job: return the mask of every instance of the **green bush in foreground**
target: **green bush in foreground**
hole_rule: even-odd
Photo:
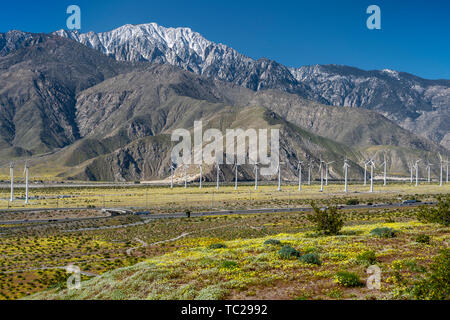
[[[430,271],[426,277],[413,285],[411,292],[415,299],[426,300],[450,300],[450,249],[443,249],[435,259],[433,264],[430,267]]]
[[[281,258],[284,259],[289,259],[297,257],[300,257],[300,252],[290,246],[283,246],[278,252]]]
[[[370,233],[371,235],[376,236],[383,238],[395,238],[398,232],[395,230],[394,229],[385,227],[386,228],[379,228],[373,229]]]
[[[237,262],[229,260],[224,260],[223,262],[222,260],[221,267],[223,268],[230,269],[237,268],[238,266]]]
[[[416,242],[426,244],[430,244],[431,238],[430,236],[421,234],[422,235],[418,235],[415,240]]]
[[[346,205],[358,205],[359,203],[360,202],[356,199],[349,199],[348,201],[347,199]]]
[[[281,245],[281,241],[274,239],[269,239],[265,241],[264,244],[265,245]]]
[[[316,206],[314,202],[312,202],[311,205],[313,209],[314,213],[306,217],[314,226],[316,230],[325,234],[326,235],[337,235],[340,231],[344,225],[344,219],[342,215],[338,211],[337,206],[332,206],[325,208],[320,208]]]
[[[300,257],[299,256],[299,260],[304,263],[310,264],[321,265],[322,263],[320,260],[319,255],[315,253],[308,253],[304,255]]]
[[[360,280],[358,275],[357,274],[345,271],[341,271],[343,272],[338,272],[335,276],[335,282],[345,287],[359,287],[363,285],[362,281]]]
[[[219,249],[226,248],[228,247],[224,244],[220,243],[215,243],[213,244],[212,244],[207,248],[212,249]]]
[[[359,263],[360,262],[366,263],[371,265],[376,263],[376,255],[374,251],[370,250],[371,251],[366,251],[358,255],[356,259]]]
[[[417,211],[416,216],[419,221],[426,223],[437,223],[446,226],[450,226],[450,195],[445,195],[447,196],[438,198],[439,202],[437,207],[420,206]]]

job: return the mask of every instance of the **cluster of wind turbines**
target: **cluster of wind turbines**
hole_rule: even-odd
[[[304,167],[307,166],[307,185],[311,186],[312,170],[315,163],[314,159],[309,161],[298,161],[297,165],[298,179],[298,191],[302,191],[303,183],[303,175]],[[370,178],[370,192],[374,193],[374,172],[376,168],[374,156],[361,162],[364,166],[364,185],[366,187]],[[324,192],[324,187],[328,186],[329,176],[329,166],[337,161],[327,162],[319,158],[318,162],[320,177],[320,192]],[[344,159],[343,169],[344,173],[344,192],[349,193],[348,185],[350,164],[348,159]],[[411,183],[413,183],[414,169],[415,175],[416,186],[419,186],[419,163],[422,161],[419,159],[412,163],[410,167],[411,171]],[[260,163],[254,162],[254,189],[258,190]],[[387,186],[387,169],[388,163],[385,152],[384,161],[380,165],[383,169],[383,185]],[[443,186],[443,174],[445,163],[447,167],[447,184],[448,182],[448,171],[449,161],[444,161],[441,156],[440,166],[441,164],[440,185]],[[284,162],[279,162],[277,168],[277,177],[278,183],[277,190],[281,192],[281,186],[282,182],[281,175],[281,166]],[[239,166],[236,162],[233,166],[234,176],[234,182],[235,190],[238,190],[238,170]],[[216,167],[216,189],[220,190],[220,165],[216,162],[214,166]],[[184,187],[188,188],[188,165],[183,164],[184,170]],[[170,167],[171,174],[170,187],[174,188],[174,175],[175,165],[173,162]],[[203,175],[203,166],[199,164],[199,188],[202,189]],[[431,168],[432,164],[428,162],[427,166],[428,176],[428,182],[431,182]],[[370,173],[367,171],[370,167]]]
[[[29,204],[29,166],[28,161],[25,161],[24,171],[23,173],[25,177],[25,204]],[[10,164],[10,202],[14,202],[14,169],[15,165],[13,161]]]
[[[324,192],[324,186],[328,186],[329,170],[329,166],[336,161],[328,162],[321,160],[319,162],[319,166],[321,185],[321,192]],[[302,192],[303,161],[298,161],[298,190]],[[253,163],[255,176],[254,185],[255,190],[258,190],[259,169],[260,165],[257,161]],[[277,182],[278,180],[277,190],[281,191],[282,182],[281,175],[281,166],[285,162],[278,162],[277,169]],[[174,173],[176,168],[176,164],[172,162],[170,166],[170,171],[171,175],[170,180],[170,188],[174,189]],[[220,190],[220,166],[216,161],[215,165],[216,169],[216,189]],[[234,180],[235,190],[238,190],[238,170],[239,166],[236,162],[233,166],[234,176],[235,174]],[[312,170],[314,161],[308,161],[308,177],[307,184],[311,185]],[[184,171],[184,188],[188,188],[188,170],[189,166],[183,163]],[[348,160],[345,160],[345,164],[344,166],[346,174],[345,182],[345,190],[348,191]],[[203,166],[199,164],[199,188],[202,189],[203,173]]]
[[[419,184],[419,164],[423,161],[420,159],[415,160],[417,161],[411,161],[409,165],[410,169],[410,181],[412,185],[414,182],[414,170],[415,172],[415,186],[417,187]],[[444,166],[446,166],[446,182],[448,185],[449,179],[449,165],[450,163],[448,159],[445,162],[440,154],[439,156],[440,157],[439,166],[440,164],[439,184],[441,188],[443,185]],[[436,164],[433,164],[428,161],[426,165],[427,177],[428,184],[432,182],[431,173],[431,167],[435,165]]]

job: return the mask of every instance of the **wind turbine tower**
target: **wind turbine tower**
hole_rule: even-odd
[[[173,180],[174,174],[174,167],[173,162],[170,167],[171,173],[171,183],[170,188],[173,189],[174,179]]]
[[[10,164],[10,175],[11,183],[11,187],[10,202],[13,202],[14,200],[14,164],[12,161]]]
[[[25,204],[28,204],[29,202],[29,183],[29,168],[28,161],[26,161],[24,171],[26,184],[25,189]]]
[[[412,161],[410,164],[410,182],[412,185],[413,181],[413,176],[414,164]]]
[[[363,161],[364,163],[364,186],[368,185],[367,184],[367,167],[370,162],[371,161]]]
[[[302,161],[299,161],[298,164],[298,181],[299,191],[303,190],[302,189]]]
[[[416,187],[418,187],[419,183],[419,164],[421,160],[417,160],[414,167],[416,171]]]
[[[320,172],[321,187],[320,192],[323,192],[324,191],[324,187],[323,172],[323,165],[324,161],[320,160],[319,170]]]
[[[383,162],[384,168],[384,186],[388,185],[387,184],[387,166],[386,153],[384,153],[384,164]]]
[[[373,159],[371,159],[369,163],[369,164],[371,168],[371,181],[370,192],[373,193],[374,191],[374,173],[375,163]]]
[[[433,166],[433,163],[432,165],[429,161],[427,165],[428,182],[429,183],[431,183],[431,166]]]
[[[260,165],[256,162],[254,166],[255,176],[255,190],[258,190],[258,165]]]
[[[442,157],[439,153],[440,161],[440,187],[444,186],[443,185],[443,170],[444,162]],[[447,167],[448,169],[448,166]]]
[[[200,173],[199,184],[199,188],[202,189],[202,164],[199,165]]]
[[[345,181],[345,190],[344,188],[345,193],[348,193],[348,168],[350,167],[348,163],[348,161],[349,160],[345,159],[344,164]]]
[[[187,188],[187,179],[188,167],[185,163],[184,168],[185,166],[185,188]]]

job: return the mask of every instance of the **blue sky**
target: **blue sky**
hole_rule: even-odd
[[[75,4],[81,6],[82,20],[82,32],[93,31],[107,31],[128,23],[135,24],[154,22],[167,27],[187,26],[200,33],[211,41],[223,43],[250,57],[257,59],[263,57],[273,59],[288,66],[298,66],[316,64],[341,64],[355,66],[366,70],[390,68],[415,74],[428,79],[450,78],[450,1],[445,0],[323,0],[297,1],[280,0],[274,1],[238,0],[195,0],[147,1],[129,0],[87,1],[83,0],[25,1],[3,1],[0,13],[0,32],[16,29],[33,32],[49,32],[66,27],[66,9],[68,5]],[[382,12],[382,30],[368,30],[366,26],[366,8],[373,4],[378,5]]]

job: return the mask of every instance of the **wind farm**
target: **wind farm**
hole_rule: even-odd
[[[231,167],[232,179],[221,181],[221,170],[218,164],[214,165],[214,181],[208,181],[204,174],[204,165],[199,165],[197,174],[184,164],[179,168],[173,163],[169,169],[169,177],[165,180],[149,182],[115,183],[92,183],[68,181],[64,182],[41,182],[33,176],[33,169],[28,160],[23,163],[24,168],[23,177],[14,176],[14,169],[18,167],[18,163],[9,163],[10,174],[8,184],[1,185],[0,208],[9,209],[83,208],[87,209],[93,206],[100,208],[106,207],[111,208],[144,208],[139,197],[144,189],[148,195],[149,210],[153,201],[157,210],[165,205],[178,203],[176,207],[188,206],[195,210],[196,204],[201,208],[207,208],[212,194],[218,199],[223,198],[226,203],[236,202],[233,206],[239,207],[241,198],[260,197],[266,201],[280,199],[288,196],[291,201],[308,198],[336,198],[349,196],[367,198],[370,194],[386,196],[396,193],[402,195],[439,192],[443,194],[448,193],[450,187],[444,178],[444,174],[448,175],[448,164],[442,160],[439,165],[439,173],[433,176],[431,168],[434,164],[428,162],[421,165],[421,159],[415,160],[411,177],[406,176],[401,179],[397,176],[391,179],[385,161],[377,168],[372,157],[364,163],[363,176],[361,180],[349,178],[352,168],[348,159],[342,159],[341,163],[334,161],[318,160],[318,171],[313,171],[313,161],[306,162],[308,170],[305,175],[303,160],[297,163],[296,176],[285,176],[283,170],[284,162],[280,162],[276,168],[276,174],[273,180],[258,180],[260,163],[256,162],[252,165],[254,178],[252,190],[249,190],[250,180],[242,180],[237,163]],[[329,170],[340,164],[344,175],[342,179],[329,178]],[[181,194],[195,194],[194,198],[177,197]],[[420,168],[426,175],[420,177]],[[116,192],[123,189],[123,195]],[[97,195],[91,191],[97,189]],[[185,190],[180,192],[180,186]],[[199,202],[201,196],[205,199]],[[214,184],[216,190],[211,189]],[[193,187],[199,189],[194,192]],[[302,183],[307,179],[307,184]]]

